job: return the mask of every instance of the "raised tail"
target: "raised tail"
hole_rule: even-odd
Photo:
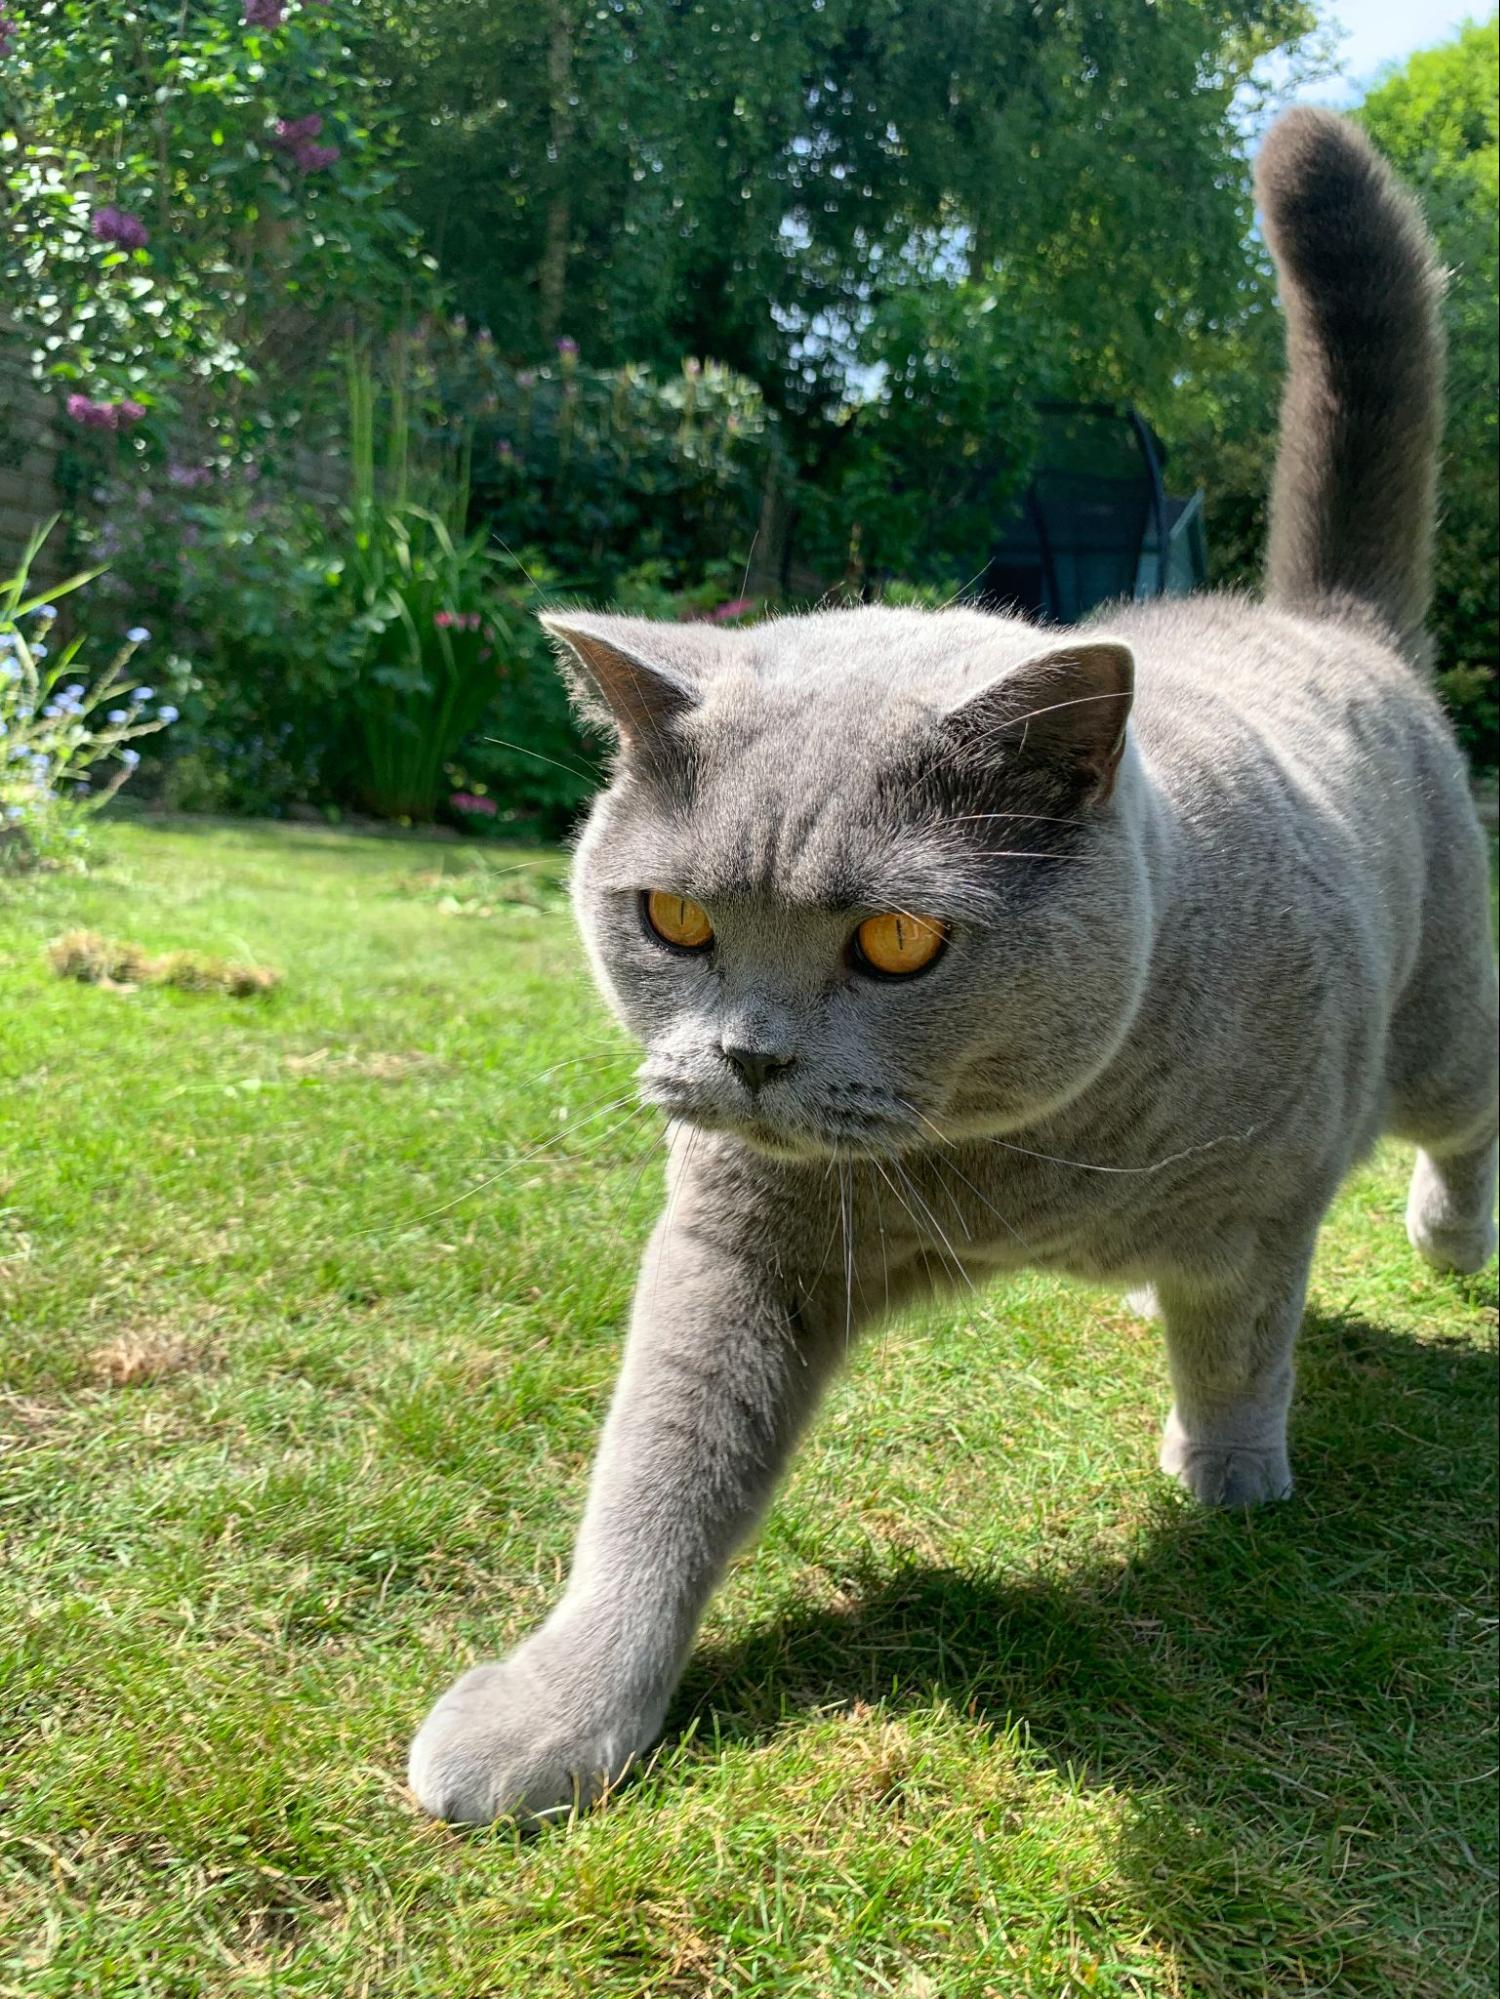
[[[1298,108],[1276,121],[1258,156],[1255,188],[1278,273],[1287,326],[1288,370],[1271,501],[1266,593],[1281,604],[1310,611],[1352,597],[1374,607],[1408,656],[1426,663],[1425,619],[1430,601],[1444,351],[1439,311],[1443,277],[1421,213],[1361,131],[1334,113]]]

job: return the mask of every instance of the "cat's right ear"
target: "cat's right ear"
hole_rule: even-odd
[[[638,631],[645,621],[623,617],[568,612],[542,615],[539,621],[557,644],[560,665],[581,720],[612,732],[625,749],[660,745],[668,739],[672,725],[698,702],[698,688],[686,673],[643,656]]]

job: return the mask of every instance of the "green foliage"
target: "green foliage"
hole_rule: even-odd
[[[276,29],[247,27],[239,4],[144,0],[108,9],[80,0],[27,8],[5,62],[0,154],[5,302],[43,383],[124,418],[75,417],[99,429],[140,427],[136,450],[256,453],[275,423],[305,421],[332,322],[388,318],[423,275],[411,227],[395,206],[391,119],[372,109],[365,83],[369,26],[355,0],[296,6]],[[286,387],[295,380],[297,410],[286,408]]]
[[[1359,112],[1360,120],[1409,185],[1419,193],[1450,276],[1444,308],[1449,348],[1449,380],[1433,627],[1442,688],[1472,757],[1493,768],[1497,754],[1497,624],[1500,620],[1500,559],[1496,528],[1496,471],[1500,418],[1497,353],[1500,349],[1500,227],[1497,223],[1497,179],[1500,175],[1499,16],[1482,25],[1468,24],[1452,41],[1418,54],[1370,94]]]
[[[0,586],[0,875],[78,861],[86,851],[90,823],[141,761],[134,741],[169,726],[178,711],[168,703],[151,713],[154,690],[136,681],[131,670],[136,653],[150,638],[144,628],[132,631],[92,679],[82,662],[83,635],[59,640],[55,600],[91,580],[79,575],[39,593],[28,580],[47,535],[44,529],[33,538],[16,573]]]
[[[600,8],[510,0],[373,0],[387,94],[413,120],[433,127],[403,185],[463,308],[523,362],[570,334],[597,360],[674,366],[687,355],[713,355],[761,384],[774,407],[816,418],[840,407],[872,313],[894,291],[1004,264],[1011,282],[1034,293],[1073,346],[1170,373],[1174,321],[1216,311],[1244,260],[1245,185],[1233,170],[1236,100],[1272,51],[1296,51],[1312,24],[1312,9],[1293,0],[1204,0],[1192,6],[1143,7],[1131,0],[1035,11],[998,0],[835,0],[797,9],[756,0],[698,0],[693,6]],[[1100,284],[1100,246],[1107,245],[1111,278]]]

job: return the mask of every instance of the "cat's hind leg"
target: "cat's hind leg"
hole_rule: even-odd
[[[1174,1401],[1164,1429],[1160,1465],[1198,1499],[1209,1505],[1244,1506],[1287,1497],[1293,1488],[1287,1446],[1287,1420],[1293,1385],[1293,1349],[1302,1315],[1313,1243],[1305,1237],[1294,1243],[1263,1244],[1236,1274],[1191,1279],[1178,1275],[1160,1278],[1156,1289],[1164,1324]]]
[[[1473,824],[1453,824],[1433,847],[1425,903],[1422,954],[1392,1023],[1387,1054],[1388,1129],[1419,1147],[1406,1210],[1408,1239],[1427,1261],[1441,1270],[1468,1273],[1480,1270],[1495,1252],[1496,1143],[1500,1078],[1497,1060],[1500,1020],[1493,949],[1487,913],[1487,861]]]
[[[1450,932],[1446,950],[1421,971],[1392,1026],[1389,1063],[1390,1129],[1419,1147],[1406,1210],[1406,1228],[1410,1242],[1429,1263],[1443,1271],[1470,1273],[1482,1269],[1496,1248],[1495,1204],[1497,1179],[1497,1017],[1495,977],[1487,924]]]
[[[1419,1148],[1407,1202],[1406,1225],[1409,1240],[1427,1262],[1440,1271],[1467,1275],[1482,1270],[1496,1251],[1495,1203],[1497,1182],[1497,1145],[1493,1140],[1444,1152]]]

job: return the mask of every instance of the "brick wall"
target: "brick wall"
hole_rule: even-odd
[[[0,576],[9,575],[34,529],[59,510],[60,500],[55,480],[57,455],[52,403],[31,383],[26,353],[17,334],[0,319]]]

